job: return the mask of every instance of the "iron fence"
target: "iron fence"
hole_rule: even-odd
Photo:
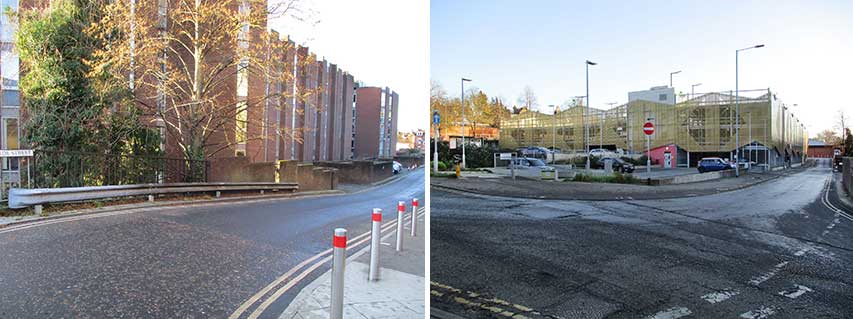
[[[200,183],[209,181],[210,161],[176,158],[73,152],[47,151],[35,151],[32,160],[31,172],[27,174],[22,172],[21,187],[44,188],[98,186],[156,183]]]

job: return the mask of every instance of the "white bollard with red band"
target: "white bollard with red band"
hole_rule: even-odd
[[[379,279],[380,271],[380,257],[382,210],[380,208],[374,208],[372,214],[372,224],[370,254],[369,281],[375,281]]]
[[[337,228],[334,230],[333,245],[333,260],[331,286],[331,297],[330,318],[337,319],[343,319],[343,305],[344,279],[346,255],[347,237],[347,230],[343,228]]]
[[[411,226],[411,236],[413,237],[417,236],[417,211],[419,206],[418,199],[413,197],[412,201],[412,205]]]
[[[404,223],[405,201],[399,201],[398,204],[397,220],[396,239],[396,251],[402,251],[403,247],[403,237]]]

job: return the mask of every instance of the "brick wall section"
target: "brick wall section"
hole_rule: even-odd
[[[356,95],[356,112],[355,124],[356,128],[355,135],[355,149],[353,155],[355,159],[364,159],[377,158],[379,150],[379,137],[380,107],[381,89],[376,87],[367,87],[365,88],[358,88]]]
[[[423,166],[425,162],[423,161],[425,160],[424,155],[411,156],[405,155],[397,155],[399,156],[394,156],[393,160],[400,163],[405,168],[413,166]]]
[[[353,142],[354,120],[353,115],[354,97],[354,77],[348,73],[343,76],[343,84],[342,109],[341,116],[342,122],[341,149],[341,160],[348,160],[353,159]]]
[[[844,157],[843,160],[843,165],[842,182],[846,190],[849,197],[853,200],[853,157]]]
[[[315,162],[317,166],[333,168],[338,170],[339,182],[351,184],[371,184],[383,180],[392,176],[393,174],[392,162],[388,161],[351,161],[349,162]]]
[[[337,169],[325,167],[316,167],[312,164],[306,163],[301,163],[294,161],[284,161],[280,167],[281,183],[290,182],[299,183],[299,191],[326,190],[332,190],[337,188],[338,180],[338,174]]]
[[[275,163],[269,162],[251,163],[248,157],[224,157],[211,159],[209,182],[275,182]]]

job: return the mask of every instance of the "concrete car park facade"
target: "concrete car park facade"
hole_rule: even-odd
[[[655,132],[650,137],[651,157],[659,163],[663,163],[663,153],[670,152],[673,166],[684,166],[695,167],[700,158],[714,156],[733,159],[732,153],[739,148],[741,152],[741,158],[772,166],[784,165],[786,160],[798,162],[804,158],[808,148],[807,133],[804,126],[776,96],[770,89],[740,91],[740,107],[739,118],[735,119],[736,100],[733,92],[707,93],[683,100],[673,105],[637,99],[608,110],[590,108],[588,119],[590,148],[620,149],[632,154],[646,154],[646,136],[643,132],[643,124],[648,121],[655,124]],[[553,115],[527,111],[514,115],[508,120],[501,123],[500,148],[513,149],[524,146],[536,146],[551,147],[554,142],[559,150],[584,152],[584,106],[576,106],[557,112]],[[739,139],[735,135],[738,122],[740,126]]]

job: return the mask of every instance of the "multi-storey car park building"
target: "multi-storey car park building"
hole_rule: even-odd
[[[650,138],[651,152],[650,157],[659,164],[664,165],[664,154],[668,153],[672,166],[695,166],[700,158],[715,156],[732,159],[735,148],[740,148],[740,157],[761,164],[768,163],[772,166],[783,165],[786,159],[796,162],[801,161],[807,151],[807,133],[804,126],[776,96],[770,89],[740,91],[740,115],[737,119],[735,97],[733,92],[698,94],[694,97],[672,104],[674,100],[657,94],[650,98],[636,98],[625,104],[606,110],[590,108],[588,119],[590,148],[621,149],[631,154],[646,154],[646,137],[642,128],[644,123],[649,121],[655,124],[655,132]],[[509,150],[524,146],[550,147],[554,144],[565,152],[585,150],[583,118],[584,106],[577,106],[560,111],[553,115],[536,112],[522,112],[501,123],[499,146]],[[739,144],[736,145],[735,131],[736,123],[740,123]]]
[[[337,65],[316,57],[307,47],[295,44],[289,37],[281,37],[273,30],[273,41],[279,41],[278,45],[270,45],[269,60],[287,61],[276,73],[291,73],[289,77],[271,77],[251,72],[234,72],[226,82],[233,83],[222,96],[223,103],[237,102],[234,118],[213,136],[209,149],[219,151],[207,157],[218,158],[244,156],[252,162],[274,162],[279,160],[318,161],[344,161],[353,159],[388,158],[394,155],[397,117],[398,96],[387,88],[377,89],[381,96],[375,98],[376,103],[366,103],[359,118],[359,93],[372,97],[373,91],[369,88],[359,89],[354,77]],[[4,15],[0,19],[0,74],[2,78],[2,112],[0,116],[0,142],[2,149],[27,148],[18,142],[21,104],[26,104],[18,90],[20,62],[14,49],[14,34],[17,26]],[[175,133],[167,129],[163,120],[149,113],[145,120],[147,125],[159,128],[163,142],[161,146],[167,157],[182,157]],[[138,85],[134,90],[138,99],[161,110],[169,108],[168,101],[155,85]],[[171,27],[167,18],[168,1],[161,0],[150,14],[142,14],[138,16],[158,19],[156,31]],[[17,159],[5,159],[2,167],[6,183],[20,181]],[[246,28],[237,35],[239,46],[251,41],[265,41],[256,30]],[[18,10],[19,0],[0,0],[2,7]],[[143,78],[142,72],[127,75],[136,82],[158,80],[155,78]],[[225,47],[217,49],[226,55],[232,54],[236,48]],[[371,143],[379,146],[368,152]],[[264,101],[260,103],[249,103],[252,99]],[[252,10],[242,5],[237,10]],[[362,150],[357,156],[353,156],[356,149]],[[22,7],[32,6],[26,0]],[[257,28],[267,28],[265,23]],[[376,116],[368,121],[371,114]]]

